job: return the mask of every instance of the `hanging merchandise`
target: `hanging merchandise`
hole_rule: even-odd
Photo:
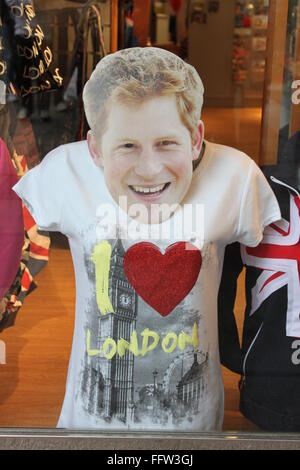
[[[251,26],[251,18],[248,14],[247,12],[246,12],[243,17],[242,23],[243,27],[248,28],[252,27]]]
[[[40,163],[40,154],[37,147],[36,139],[35,135],[33,131],[32,124],[30,119],[26,119],[22,120],[17,120],[15,129],[14,130],[13,140],[13,144],[18,155],[26,155],[26,163],[29,169],[32,168]]]
[[[0,332],[4,329],[13,326],[19,309],[22,305],[26,296],[36,288],[35,276],[43,269],[47,263],[49,255],[50,239],[48,232],[39,230],[35,221],[28,211],[24,204],[21,207],[21,213],[18,219],[19,223],[22,223],[22,234],[20,234],[21,242],[21,256],[15,270],[14,277],[4,294],[2,301],[0,298]],[[12,166],[15,173],[15,178],[23,176],[28,170],[25,157],[23,155],[19,156],[15,153],[11,156]],[[7,219],[4,220],[5,226],[11,229],[12,214],[9,215],[9,224]],[[12,264],[14,257],[15,255],[9,259]]]
[[[235,7],[235,28],[237,28],[242,27],[243,23],[244,4],[240,1],[237,1]]]
[[[66,81],[67,85],[70,80],[76,67],[78,68],[78,72],[77,89],[79,97],[79,122],[76,139],[81,140],[85,139],[88,128],[84,113],[82,98],[82,90],[92,71],[101,58],[106,55],[106,49],[104,43],[102,17],[100,7],[97,1],[93,0],[89,0],[83,9],[79,20],[77,33],[71,65],[69,77]],[[88,51],[88,43],[91,36],[92,51]]]
[[[265,51],[267,46],[267,38],[265,37],[253,37],[252,40],[252,47],[253,51]]]
[[[267,32],[268,17],[266,14],[265,3],[260,0],[254,0],[251,2],[244,0],[237,0],[235,6],[235,24],[233,46],[232,73],[233,82],[239,84],[247,82],[247,87],[255,86],[264,79],[265,63],[265,55],[267,40],[266,32]]]
[[[182,4],[182,0],[169,0],[169,2],[172,8],[175,13],[178,13],[180,9]]]
[[[235,243],[227,247],[225,253],[223,273],[219,293],[219,340],[221,363],[232,371],[241,375],[240,386],[240,410],[244,416],[265,431],[280,432],[300,432],[300,426],[300,344],[299,340],[300,334],[299,302],[300,296],[299,267],[300,215],[300,131],[292,135],[280,153],[277,165],[268,165],[262,168],[278,200],[282,215],[280,220],[266,227],[263,237],[259,245],[253,248]],[[245,282],[246,298],[241,347],[239,339],[236,320],[234,313],[237,279],[244,266],[246,271]]]
[[[253,28],[256,29],[261,29],[266,30],[268,25],[268,16],[266,15],[254,15],[253,18]]]
[[[247,46],[247,38],[239,37],[241,36],[236,35],[233,42],[233,48],[232,71],[232,76],[233,82],[238,83],[243,83],[247,79],[248,73],[248,68],[247,63],[250,56],[250,52]]]
[[[124,40],[124,48],[135,47],[139,45],[136,37],[134,33],[134,4],[133,0],[126,0],[124,6]]]
[[[21,201],[12,190],[12,186],[17,183],[18,179],[14,168],[11,159],[9,152],[3,140],[0,137],[0,258],[1,262],[0,277],[0,300],[1,300],[13,281],[19,265],[23,243],[24,231],[22,216],[22,205]]]
[[[40,92],[47,91],[61,87],[63,80],[59,73],[59,69],[53,67],[53,54],[49,46],[45,44],[43,30],[38,21],[32,0],[1,0],[0,42],[2,45],[0,48],[0,78],[6,82],[13,93],[23,97]]]
[[[258,83],[263,83],[264,79],[265,67],[266,60],[267,38],[268,16],[265,12],[264,7],[261,2],[256,2],[255,5],[254,13],[252,17],[252,38],[251,71],[251,80],[253,84]]]
[[[206,5],[204,1],[194,1],[191,6],[191,23],[204,24],[208,23],[207,22]]]
[[[9,35],[9,44],[12,44],[12,35],[10,35],[11,23],[10,21],[8,25],[6,20],[5,22],[5,18],[7,15],[7,7],[4,1],[5,0],[1,0],[0,3],[0,69],[1,91],[1,103],[5,105],[6,99],[6,93],[14,93],[14,88],[10,86],[10,81],[8,75],[8,65],[13,61],[13,56],[11,48],[4,50],[4,43],[5,45],[4,37]]]

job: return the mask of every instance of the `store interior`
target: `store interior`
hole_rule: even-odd
[[[8,133],[17,155],[24,156],[28,170],[38,164],[50,150],[62,144],[85,139],[88,128],[82,109],[82,87],[96,64],[105,54],[122,48],[136,46],[146,47],[150,45],[163,48],[175,53],[195,67],[202,79],[205,91],[202,117],[205,127],[205,140],[237,148],[246,153],[258,164],[264,164],[261,147],[262,118],[264,111],[264,87],[266,71],[269,2],[265,0],[173,1],[128,0],[91,2],[60,0],[34,0],[35,9],[47,44],[52,52],[53,67],[62,79],[60,86],[47,93],[28,93],[22,98],[10,95],[6,103],[10,118]],[[2,316],[0,323],[0,339],[3,353],[0,365],[0,427],[55,428],[63,401],[74,326],[75,294],[75,281],[71,255],[66,237],[53,231],[49,236],[43,233],[38,241],[44,250],[36,256],[43,263],[30,273],[31,277],[26,295]],[[294,1],[290,3],[289,33],[285,49],[285,76],[276,146],[279,153],[288,138],[291,110],[288,92],[293,75],[290,66],[295,46],[294,27],[298,2]],[[239,386],[240,376],[222,367],[226,401],[223,431],[262,431],[256,424],[245,418],[239,410]],[[241,340],[245,308],[244,271],[238,280],[238,290],[234,309]],[[90,12],[86,7],[97,4],[97,11]],[[100,20],[102,27],[101,35],[97,30]]]

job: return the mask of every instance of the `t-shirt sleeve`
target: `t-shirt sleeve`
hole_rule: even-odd
[[[280,219],[281,217],[280,209],[275,195],[259,167],[251,159],[248,175],[242,195],[240,209],[239,220],[236,240],[248,246],[253,247],[259,244],[263,236],[263,231],[266,226]]]
[[[27,172],[13,188],[17,195],[21,198],[36,222],[38,227],[43,230],[56,231],[61,231],[62,212],[64,197],[64,186],[61,177],[61,173],[64,157],[62,146],[52,151],[44,158],[40,164]]]

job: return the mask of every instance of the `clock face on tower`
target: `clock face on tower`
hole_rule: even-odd
[[[131,295],[123,293],[121,295],[120,293],[119,299],[120,305],[125,308],[130,308],[132,305],[132,299]]]

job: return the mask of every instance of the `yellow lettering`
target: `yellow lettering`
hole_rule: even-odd
[[[101,351],[97,349],[91,349],[90,346],[90,340],[91,334],[89,328],[87,331],[87,352],[90,357],[92,357],[100,354]]]
[[[112,359],[112,357],[116,354],[117,348],[116,342],[111,338],[107,338],[104,343],[103,346],[103,353],[105,358],[108,359]],[[109,348],[111,348],[110,350],[109,352]]]
[[[192,336],[187,335],[183,330],[179,335],[178,342],[178,344],[180,349],[182,352],[185,348],[187,342],[195,347],[199,346],[198,345],[198,333],[197,324],[195,321],[193,329]]]
[[[131,352],[136,357],[140,355],[144,356],[149,352],[155,350],[160,340],[159,334],[147,328],[142,331],[141,336],[143,337],[142,350],[140,351],[138,347],[138,339],[136,330],[133,331],[129,342],[123,338],[119,338],[118,342],[109,336],[103,343],[102,350],[98,349],[91,349],[91,334],[89,328],[87,331],[87,335],[86,342],[88,355],[91,357],[99,355],[103,352],[104,357],[109,360],[112,359],[118,352],[119,357],[123,358],[127,350]],[[197,324],[195,321],[193,328],[192,337],[183,331],[178,335],[174,332],[169,332],[164,338],[161,345],[164,352],[168,354],[173,353],[177,346],[178,346],[182,352],[185,348],[187,343],[192,345],[194,347],[198,347],[198,333]],[[153,342],[149,342],[151,338]]]
[[[0,60],[0,77],[2,74],[3,76],[6,71],[6,65],[4,61]]]
[[[168,353],[168,354],[173,352],[175,349],[177,345],[178,339],[176,334],[172,332],[171,332],[166,335],[166,336],[162,341],[162,348],[164,352]],[[173,345],[172,343],[168,348],[168,344],[171,342],[169,341],[173,341]]]
[[[16,5],[12,5],[11,7],[11,11],[14,16],[18,17],[22,17],[24,12],[24,6],[22,2],[20,5],[21,6]]]
[[[28,21],[26,21],[26,24],[23,29],[24,29],[24,33],[28,33],[25,35],[24,34],[25,39],[29,39],[32,35],[32,27],[31,29],[30,25]]]
[[[91,259],[95,266],[95,270],[96,292],[97,303],[99,310],[102,315],[106,315],[109,313],[114,313],[114,310],[110,300],[108,291],[109,285],[110,260],[111,254],[111,246],[107,240],[103,240],[96,245],[92,254]]]
[[[37,43],[39,47],[40,47],[44,38],[44,34],[40,26],[41,25],[37,25],[35,30],[34,35],[37,39]]]
[[[144,356],[150,351],[154,350],[157,346],[159,342],[160,337],[159,336],[156,332],[149,330],[149,328],[145,328],[141,334],[143,336],[142,351],[142,356]],[[148,342],[149,338],[153,338],[153,340],[152,344],[148,345]]]
[[[41,84],[40,87],[41,91],[45,90],[49,90],[51,87],[51,85],[49,81],[47,80],[43,83],[45,84]]]
[[[17,45],[17,51],[19,56],[24,56],[27,58],[25,59],[31,60],[33,58],[34,54],[33,49],[29,48],[30,47],[24,46],[24,47],[18,44]]]
[[[39,65],[39,70],[41,74],[43,74],[45,70],[44,65],[41,59]]]
[[[29,5],[25,5],[25,12],[28,19],[30,21],[36,16],[34,11],[33,6]]]
[[[27,69],[26,65],[24,68],[23,77],[26,78],[33,80],[35,80],[39,77],[40,73],[38,68],[32,66]]]
[[[47,47],[44,51],[44,58],[47,66],[48,68],[52,61],[52,53],[49,47],[47,45]]]
[[[137,334],[136,330],[134,330],[131,336],[131,338],[130,343],[121,337],[118,341],[117,348],[118,353],[120,357],[123,357],[125,353],[126,348],[127,349],[132,352],[135,356],[139,356],[138,343]]]
[[[32,47],[32,49],[34,57],[37,57],[38,55],[39,54],[37,45],[35,41],[34,40]]]
[[[58,83],[60,87],[63,81],[63,79],[59,74],[59,70],[57,67],[55,70],[55,75],[53,75],[53,77],[57,84]]]

